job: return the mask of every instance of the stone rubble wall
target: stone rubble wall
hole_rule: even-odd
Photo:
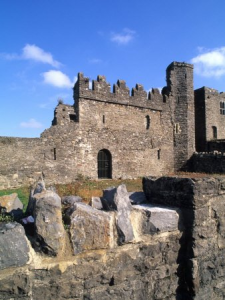
[[[225,296],[225,266],[224,262],[225,248],[224,222],[225,212],[225,178],[187,178],[165,177],[157,178],[149,177],[143,179],[143,186],[147,200],[146,204],[133,205],[129,216],[132,226],[134,235],[134,239],[118,245],[118,239],[114,239],[114,243],[110,242],[107,237],[115,234],[115,230],[109,229],[116,220],[116,211],[102,212],[87,206],[78,202],[70,214],[73,220],[73,227],[77,233],[72,237],[76,247],[75,256],[67,250],[63,256],[50,257],[42,256],[34,252],[28,241],[29,257],[25,256],[26,262],[22,260],[14,260],[19,266],[12,268],[8,266],[0,272],[0,300],[19,299],[29,300],[44,299],[129,299],[159,299],[222,300]],[[124,209],[127,204],[124,203],[126,194],[123,186],[118,193],[112,189],[108,191],[108,198],[117,193],[114,199],[117,209]],[[97,225],[99,219],[99,233],[95,244],[92,244],[92,235],[96,235],[93,224]],[[91,218],[87,217],[93,209],[95,213]],[[44,226],[51,226],[48,221]],[[1,228],[1,234],[6,230]],[[85,230],[87,239],[85,243]],[[76,246],[83,245],[81,249]],[[106,239],[106,243],[100,243]],[[47,230],[42,233],[48,234]]]
[[[179,281],[178,290],[181,294],[185,293],[189,296],[180,299],[196,299],[200,300],[209,299],[224,299],[225,295],[225,269],[224,265],[225,245],[224,241],[225,191],[225,178],[205,178],[201,179],[189,178],[171,178],[163,177],[158,179],[145,178],[143,184],[147,199],[156,205],[165,205],[171,207],[179,207],[181,210],[181,218],[183,221],[184,228],[182,236],[180,240],[181,243],[178,255],[178,261],[179,265],[178,272]]]
[[[223,152],[219,152],[215,151],[216,152],[211,152],[207,153],[203,152],[204,153],[194,153],[187,165],[187,170],[193,172],[205,173],[210,174],[224,174],[225,172],[225,156]]]
[[[28,138],[0,137],[0,189],[12,188],[23,185],[29,185],[39,177],[41,173],[40,165],[43,164],[44,158],[43,144],[39,138]]]

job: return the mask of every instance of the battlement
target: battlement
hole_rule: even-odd
[[[137,83],[135,87],[130,90],[126,85],[126,81],[122,80],[117,80],[117,83],[113,85],[113,88],[111,92],[111,85],[106,81],[106,77],[101,75],[97,75],[97,80],[92,80],[92,86],[90,89],[90,81],[88,77],[84,77],[83,73],[78,73],[78,79],[74,86],[74,97],[75,103],[77,99],[82,98],[89,100],[101,101],[102,102],[115,103],[128,106],[134,106],[138,107],[151,109],[156,110],[162,110],[165,104],[168,97],[164,92],[162,93],[157,88],[153,88],[152,91],[145,91],[143,85]],[[167,89],[162,89],[164,91]]]
[[[219,92],[218,90],[204,86],[200,88],[195,90],[195,94],[197,94],[198,92],[198,94],[202,93],[203,94],[207,97],[208,97],[209,100],[210,96],[215,96],[221,98],[219,97],[225,98],[225,93],[223,92]]]
[[[182,67],[182,68],[184,67],[192,69],[194,68],[193,65],[185,62],[177,62],[176,61],[172,62],[167,68],[167,72],[169,70],[172,70],[176,68],[177,67]]]

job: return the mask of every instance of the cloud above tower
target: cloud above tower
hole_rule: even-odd
[[[195,72],[199,75],[205,77],[211,77],[218,78],[224,75],[225,75],[225,47],[222,47],[214,49],[210,50],[207,50],[200,48],[199,49],[200,54],[195,57],[191,59],[191,63],[193,63],[195,68]]]
[[[49,70],[49,71],[42,73],[42,74],[44,81],[45,84],[49,84],[56,87],[61,88],[72,88],[76,79],[74,77],[74,81],[71,81],[69,77],[65,74],[62,72],[58,70]]]

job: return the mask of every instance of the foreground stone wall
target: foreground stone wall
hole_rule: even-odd
[[[0,272],[0,299],[4,300],[15,299],[112,299],[173,299],[222,300],[225,296],[225,267],[224,263],[225,247],[224,223],[225,211],[225,178],[186,178],[162,177],[160,178],[144,178],[143,185],[147,200],[146,204],[133,205],[128,217],[133,230],[133,237],[122,242],[115,238],[113,243],[107,239],[107,235],[115,234],[115,230],[108,229],[115,221],[119,222],[119,214],[124,212],[124,202],[129,207],[124,188],[118,188],[114,204],[116,211],[103,212],[94,210],[93,218],[83,217],[91,212],[93,208],[76,203],[71,215],[74,220],[72,224],[76,227],[74,222],[78,222],[77,233],[72,239],[77,251],[69,252],[69,245],[63,247],[62,252],[53,257],[42,256],[35,252],[28,241],[23,260],[13,259],[12,265],[6,264]],[[39,201],[44,197],[42,193],[34,197],[38,203],[37,213],[43,214],[44,204]],[[93,224],[100,219],[99,236],[93,241],[91,235],[95,236]],[[2,226],[0,232],[0,239],[3,233],[10,235],[13,226],[6,228]],[[23,235],[23,229],[15,227],[17,238]],[[104,191],[104,197],[111,197],[114,189]],[[42,219],[41,228],[50,226],[46,215],[45,226]],[[49,239],[45,239],[44,247],[53,241],[51,235]],[[52,192],[47,192],[48,196],[45,201],[54,204],[49,196]],[[107,240],[104,245],[98,242],[103,238]],[[48,236],[48,231],[44,230],[41,234]],[[117,199],[118,195],[123,198],[122,203]],[[86,223],[86,236],[82,231]],[[5,259],[1,259],[1,267],[4,263]],[[61,248],[53,243],[55,249]],[[83,246],[77,248],[78,243]],[[60,235],[63,240],[65,235]],[[99,249],[94,247],[99,244]],[[12,246],[11,251],[16,251]]]
[[[225,190],[225,178],[205,178],[201,179],[177,178],[161,178],[156,180],[152,179],[144,179],[144,189],[148,200],[153,204],[173,206],[180,208],[185,228],[182,235],[178,258],[179,266],[178,273],[180,290],[187,293],[188,297],[183,299],[224,299],[225,295],[225,271],[224,264],[225,246],[224,242]]]

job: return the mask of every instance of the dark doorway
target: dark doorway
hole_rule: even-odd
[[[104,149],[103,149],[99,151],[98,156],[98,178],[112,178],[112,159],[111,154],[108,150]]]

